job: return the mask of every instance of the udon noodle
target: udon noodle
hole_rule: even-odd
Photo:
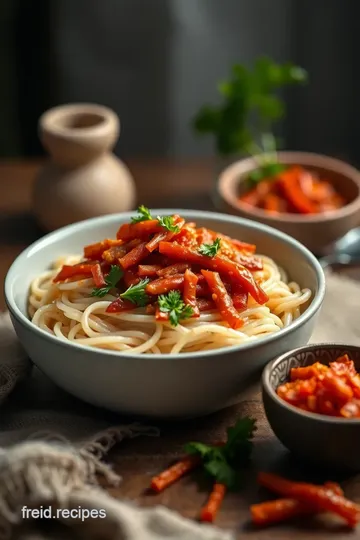
[[[218,300],[210,288],[209,306],[198,310],[195,303],[192,317],[180,319],[175,326],[168,318],[169,313],[156,312],[151,301],[156,300],[160,306],[160,296],[149,299],[148,305],[138,306],[129,304],[119,311],[109,311],[109,306],[115,306],[122,288],[112,288],[100,297],[93,294],[96,283],[93,276],[73,276],[61,281],[54,281],[60,270],[84,261],[84,256],[68,256],[56,261],[50,270],[43,273],[32,281],[29,299],[29,314],[33,323],[50,334],[56,336],[60,339],[83,345],[125,353],[171,354],[202,351],[242,344],[270,335],[289,325],[300,316],[302,307],[307,303],[313,293],[308,289],[301,289],[297,283],[290,281],[283,270],[271,258],[261,255],[256,255],[261,268],[252,272],[253,278],[266,295],[266,301],[261,305],[248,293],[246,306],[241,309],[236,309],[237,323],[232,325],[219,307]]]

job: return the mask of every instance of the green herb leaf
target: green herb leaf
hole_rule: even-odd
[[[287,166],[276,162],[272,163],[269,163],[265,165],[261,166],[250,173],[247,178],[247,183],[250,188],[253,187],[260,182],[265,179],[271,179],[271,178],[275,179],[278,174],[286,170]]]
[[[199,442],[190,442],[185,445],[184,450],[187,454],[196,454],[200,455],[202,459],[204,459],[213,458],[218,450],[219,450],[219,447],[212,446]]]
[[[247,461],[250,457],[253,445],[252,441],[256,428],[256,421],[248,416],[239,420],[234,426],[227,429],[227,442],[223,449],[227,459],[232,463],[238,460],[243,462]]]
[[[145,291],[146,286],[149,282],[149,278],[145,278],[138,283],[130,286],[127,290],[120,295],[121,298],[129,301],[135,304],[139,307],[144,307],[148,302],[149,298]]]
[[[283,117],[284,113],[284,106],[281,100],[276,96],[268,96],[259,94],[253,97],[253,103],[258,109],[261,116],[268,121],[274,121],[279,119]]]
[[[223,454],[220,454],[218,458],[210,461],[204,464],[204,468],[207,473],[212,477],[216,479],[216,482],[226,485],[228,489],[233,490],[238,489],[241,484],[241,476],[239,472],[230,466]]]
[[[179,227],[175,225],[174,226],[173,217],[171,216],[165,216],[163,217],[157,216],[158,221],[161,226],[170,232],[177,233],[180,231]]]
[[[193,310],[190,306],[185,304],[182,299],[179,291],[174,290],[164,295],[160,295],[158,298],[158,303],[160,311],[164,312],[169,314],[169,320],[172,326],[177,326],[181,320],[189,318],[193,315]]]
[[[254,419],[246,417],[237,421],[235,425],[227,430],[227,442],[222,446],[214,446],[196,442],[187,443],[184,448],[185,452],[189,454],[196,454],[201,457],[203,465],[205,471],[218,482],[224,484],[230,489],[235,489],[239,487],[241,479],[240,470],[246,466],[251,454],[253,444],[252,440],[256,427],[256,423]]]
[[[290,63],[278,64],[268,58],[259,58],[251,69],[241,65],[234,65],[228,79],[220,83],[218,89],[223,101],[218,105],[205,105],[198,112],[193,121],[193,128],[199,135],[211,134],[215,136],[217,150],[220,155],[227,156],[240,153],[248,153],[248,149],[261,138],[262,133],[272,131],[274,123],[282,118],[285,113],[285,105],[283,99],[277,95],[278,91],[287,85],[302,84],[307,81],[307,74],[305,70]]]
[[[197,115],[194,120],[194,126],[196,130],[200,133],[211,133],[217,130],[220,125],[221,118],[219,112],[214,107],[206,105],[201,109]]]
[[[105,278],[106,286],[100,288],[96,287],[92,290],[91,296],[102,297],[109,293],[111,289],[115,288],[117,284],[123,276],[123,272],[121,268],[112,264],[109,273]]]
[[[137,223],[143,221],[151,220],[153,219],[152,217],[149,209],[142,205],[140,206],[139,206],[137,210],[138,214],[136,217],[131,218],[131,223]]]
[[[202,244],[199,248],[198,252],[201,254],[212,258],[213,257],[215,256],[220,248],[221,240],[220,238],[216,238],[213,244]]]

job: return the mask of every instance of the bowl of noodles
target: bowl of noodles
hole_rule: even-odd
[[[33,362],[59,386],[89,403],[123,413],[168,418],[201,416],[221,409],[236,401],[244,388],[257,379],[266,363],[284,352],[307,343],[311,335],[324,297],[325,281],[322,269],[315,257],[296,240],[267,226],[232,216],[192,210],[150,210],[142,206],[136,212],[105,216],[70,225],[47,235],[28,247],[12,264],[5,281],[5,297],[17,335]]]

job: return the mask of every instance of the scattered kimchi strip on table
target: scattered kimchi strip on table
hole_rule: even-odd
[[[345,205],[346,203],[342,196],[338,193],[330,182],[311,171],[299,166],[291,166],[272,178],[267,178],[260,181],[253,188],[238,197],[240,201],[254,207],[259,208],[274,214],[284,213],[309,214],[315,214],[338,209]]]
[[[330,512],[339,516],[352,528],[356,526],[360,520],[360,505],[345,498],[340,487],[333,483],[322,485],[316,485],[308,483],[291,481],[274,474],[262,472],[258,476],[258,483],[262,486],[279,495],[288,499],[293,499],[300,502],[303,506],[299,507],[299,512],[304,514],[306,506],[316,512]],[[284,519],[289,518],[293,504],[281,502],[274,513],[284,514]],[[251,508],[253,520],[259,522],[265,520],[265,513],[269,513],[269,508],[263,509]],[[270,522],[270,515],[267,520]]]
[[[267,526],[286,521],[303,516],[314,515],[318,514],[319,512],[318,508],[307,503],[302,502],[294,498],[283,498],[255,504],[250,507],[250,511],[253,524],[259,526]],[[323,486],[337,495],[344,496],[343,490],[338,484],[331,482],[327,482]]]
[[[266,526],[285,521],[306,515],[314,515],[319,511],[310,505],[293,498],[282,498],[252,505],[250,509],[252,520],[255,525],[262,526]],[[332,482],[328,482],[323,486],[339,495],[344,496],[343,490],[339,484]]]
[[[205,505],[201,510],[200,515],[200,521],[212,523],[215,519],[226,493],[226,487],[224,484],[216,482],[213,487],[212,491]]]
[[[285,521],[298,517],[308,515],[313,515],[324,512],[330,512],[343,518],[351,528],[355,527],[358,523],[360,519],[360,506],[357,504],[345,498],[344,493],[340,485],[334,482],[326,482],[323,486],[306,483],[293,482],[273,474],[261,472],[258,476],[258,483],[269,490],[285,497],[280,499],[267,501],[262,503],[255,504],[250,507],[251,518],[253,523],[258,526],[266,526]]]
[[[318,362],[310,366],[293,368],[290,373],[290,381],[280,385],[277,389],[278,396],[287,402],[303,410],[330,416],[345,418],[360,418],[360,376],[356,371],[353,361],[345,354],[327,366]]]
[[[157,476],[153,477],[151,481],[151,489],[158,493],[162,491],[171,485],[186,474],[199,466],[201,462],[200,456],[187,456],[162,472]]]

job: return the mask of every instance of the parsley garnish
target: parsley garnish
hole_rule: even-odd
[[[185,304],[181,298],[180,292],[176,290],[172,290],[174,291],[169,291],[169,293],[165,295],[160,295],[158,298],[158,303],[160,311],[167,313],[169,313],[169,319],[172,326],[177,326],[181,319],[185,319],[190,318],[193,314],[193,310],[190,306]]]
[[[227,442],[222,446],[212,446],[197,442],[188,443],[185,447],[185,451],[189,454],[198,454],[201,458],[205,471],[219,483],[224,484],[230,489],[236,489],[239,485],[241,480],[239,470],[245,466],[250,459],[253,445],[252,440],[256,427],[256,421],[248,416],[237,421],[235,425],[227,429]]]
[[[166,216],[162,217],[158,216],[157,218],[160,225],[164,228],[170,232],[177,233],[180,231],[179,227],[173,223],[173,217],[171,216]]]
[[[141,280],[136,284],[131,286],[124,292],[120,296],[121,298],[129,301],[135,304],[140,307],[142,307],[146,305],[148,301],[148,297],[145,291],[146,286],[149,282],[148,278]]]
[[[123,276],[123,272],[121,268],[112,264],[109,274],[105,278],[106,286],[98,288],[93,288],[91,295],[92,296],[102,297],[109,293],[111,289],[115,288],[117,284]]]
[[[202,244],[198,250],[200,254],[210,257],[214,257],[217,253],[220,248],[220,244],[221,242],[220,238],[216,238],[213,244]]]
[[[137,208],[138,215],[135,217],[131,218],[131,223],[137,223],[143,221],[151,220],[153,219],[152,217],[149,209],[143,205],[142,205]]]

